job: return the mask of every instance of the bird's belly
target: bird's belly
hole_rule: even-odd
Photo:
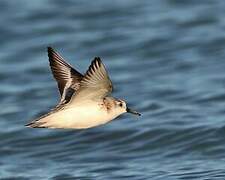
[[[71,108],[60,111],[49,116],[47,120],[46,118],[45,124],[47,127],[58,128],[71,128],[80,129],[93,127],[98,125],[103,124],[111,120],[111,119],[108,114],[105,110],[98,107],[89,107],[91,108],[83,107],[80,107],[76,108]]]

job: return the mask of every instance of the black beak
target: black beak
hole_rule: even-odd
[[[131,109],[127,107],[126,110],[129,114],[130,113],[140,116],[142,115],[136,111],[132,110]]]

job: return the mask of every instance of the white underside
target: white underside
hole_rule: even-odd
[[[58,128],[70,128],[81,129],[88,128],[104,124],[118,116],[113,113],[108,113],[106,109],[98,104],[96,103],[90,103],[88,104],[82,105],[78,105],[74,107],[72,106],[55,113],[52,114],[44,118],[39,120],[38,122],[40,122],[40,126],[38,127]]]

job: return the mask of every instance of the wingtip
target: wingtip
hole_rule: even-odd
[[[101,61],[101,58],[99,57],[95,57],[94,60],[99,61]]]
[[[95,57],[93,61],[93,65],[96,61],[100,67],[101,63],[102,64],[101,58],[99,57]]]
[[[50,67],[51,65],[51,64],[56,58],[57,57],[59,56],[57,52],[58,51],[55,51],[52,47],[48,46],[50,47],[47,47],[48,57],[49,57]]]
[[[49,51],[54,49],[50,46],[48,46],[47,49]]]
[[[52,55],[55,51],[52,47],[48,46],[50,47],[47,47],[48,55]]]

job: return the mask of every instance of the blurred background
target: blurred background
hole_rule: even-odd
[[[48,0],[30,1],[26,0],[12,1],[0,0],[0,7],[0,140],[0,178],[11,179],[133,179],[173,180],[178,179],[225,179],[225,5],[225,1],[217,0],[190,0],[186,1],[172,0],[119,0],[109,1],[99,0],[95,1],[79,0]],[[30,129],[23,125],[55,106],[59,99],[58,89],[49,68],[46,47],[51,45],[71,64],[84,73],[94,56],[100,56],[107,67],[115,88],[114,97],[126,99],[131,107],[143,113],[140,118],[127,114],[108,124],[91,129],[81,131],[69,130]]]

